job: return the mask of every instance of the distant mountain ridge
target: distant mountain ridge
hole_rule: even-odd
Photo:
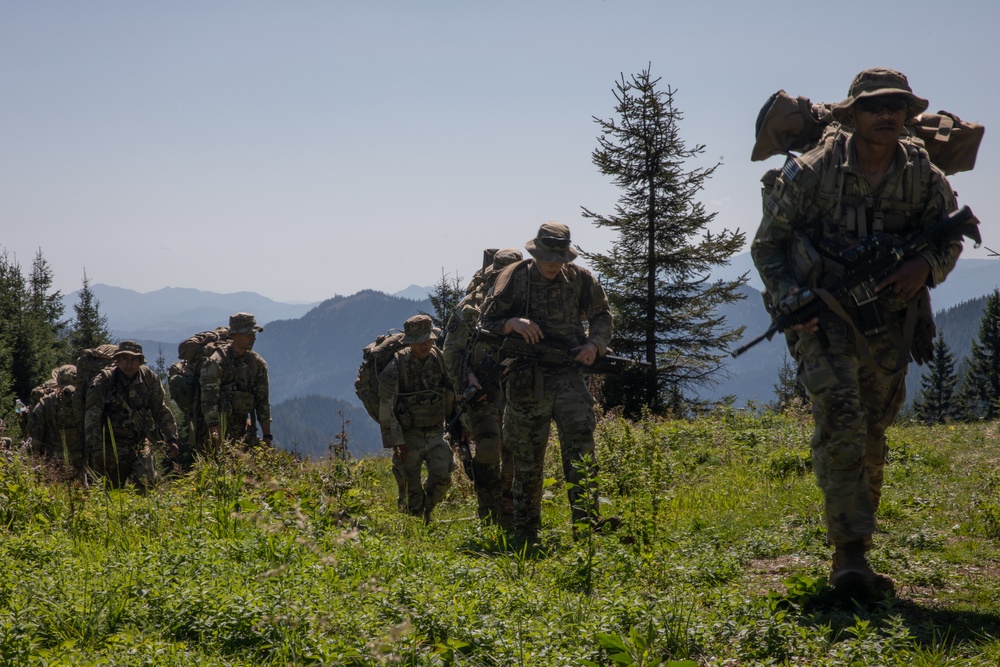
[[[292,319],[300,317],[314,307],[316,303],[295,304],[278,302],[253,292],[240,292],[223,294],[188,288],[167,287],[152,292],[142,293],[129,289],[94,283],[90,288],[100,303],[100,311],[108,317],[109,325],[116,338],[162,341],[175,345],[193,333],[227,324],[229,316],[236,312],[252,312],[261,325],[279,319]],[[67,313],[73,313],[72,307],[78,300],[79,291],[63,297]]]
[[[266,330],[257,340],[256,350],[269,362],[272,402],[275,407],[276,433],[281,433],[278,415],[295,415],[297,426],[289,436],[304,453],[319,454],[340,428],[339,410],[350,423],[346,429],[354,452],[371,453],[381,451],[377,427],[359,405],[353,387],[363,348],[379,334],[400,327],[412,314],[434,311],[427,295],[432,288],[413,285],[393,295],[367,289],[350,296],[336,296],[315,304],[280,303],[254,293],[217,294],[193,289],[167,288],[147,293],[97,284],[92,287],[116,339],[137,338],[146,348],[151,363],[161,346],[168,365],[176,359],[176,344],[196,332],[226,324],[231,312],[252,311]],[[1000,261],[972,259],[961,261],[947,281],[931,291],[939,328],[957,360],[965,358],[977,333],[987,295],[1000,285]],[[702,389],[700,397],[714,400],[733,395],[736,405],[768,403],[774,399],[774,386],[788,353],[781,335],[734,359],[726,358],[717,385]],[[737,256],[712,278],[731,280],[748,271],[750,283],[742,288],[745,299],[721,308],[728,327],[746,326],[744,341],[765,331],[771,322],[761,302],[758,277],[747,252]],[[907,385],[910,400],[917,395],[922,368],[911,365]],[[75,294],[65,297],[69,313],[76,298]],[[307,410],[322,412],[306,418]]]

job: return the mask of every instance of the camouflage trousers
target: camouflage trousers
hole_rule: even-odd
[[[798,375],[811,400],[814,429],[811,445],[814,473],[824,496],[828,543],[845,544],[860,541],[870,545],[875,526],[874,515],[881,497],[884,468],[888,449],[886,431],[896,418],[905,400],[905,361],[899,371],[902,336],[902,314],[885,313],[889,328],[886,333],[868,338],[862,344],[867,346],[873,361],[865,361],[855,341],[854,332],[846,322],[829,312],[820,317],[821,332],[817,334],[789,334],[788,341],[797,363]]]
[[[414,515],[420,515],[431,510],[442,501],[451,485],[451,474],[456,467],[450,447],[444,440],[442,428],[404,430],[405,452],[400,456],[399,448],[395,449],[392,458],[392,470],[398,486],[398,509]],[[427,470],[426,479],[422,481],[422,470],[425,463]]]
[[[141,487],[149,487],[159,478],[156,468],[151,446],[148,440],[140,443],[130,443],[119,439],[113,443],[108,439],[102,451],[98,449],[89,451],[90,467],[95,473],[108,479],[114,488],[122,488],[128,480]]]
[[[475,446],[473,463],[474,471],[474,485],[477,497],[479,518],[509,528],[512,522],[513,504],[511,489],[513,474],[513,463],[509,449],[504,447],[501,430],[502,408],[502,401],[484,401],[473,406],[468,412],[469,424]]]
[[[573,523],[592,518],[596,515],[596,489],[582,487],[584,477],[592,475],[597,471],[581,469],[581,462],[586,458],[592,460],[595,444],[593,435],[596,424],[593,398],[579,372],[572,368],[558,369],[541,369],[529,366],[514,373],[508,378],[503,424],[503,439],[513,463],[512,497],[513,501],[513,528],[517,531],[536,531],[541,525],[541,505],[545,455],[553,420],[558,432],[563,472],[569,487],[568,494]]]
[[[86,462],[86,456],[85,449],[77,428],[53,428],[46,431],[46,435],[50,441],[46,442],[38,442],[32,441],[33,450],[45,457],[59,462],[68,467],[81,471]]]

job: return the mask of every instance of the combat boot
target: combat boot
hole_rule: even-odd
[[[892,579],[886,575],[876,573],[869,564],[865,556],[866,548],[863,542],[858,541],[845,544],[836,544],[831,567],[830,586],[843,591],[865,593],[873,593],[877,592],[892,593],[895,588]]]

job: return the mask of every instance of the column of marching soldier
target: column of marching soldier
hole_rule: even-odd
[[[959,212],[953,190],[943,174],[972,169],[983,129],[949,114],[926,115],[927,100],[914,95],[904,74],[876,67],[858,73],[842,103],[810,106],[775,93],[758,118],[754,159],[785,153],[785,165],[764,175],[764,215],[751,248],[777,332],[782,329],[813,412],[812,462],[823,495],[828,543],[834,548],[829,583],[849,590],[892,591],[893,581],[871,569],[866,556],[871,547],[888,446],[885,433],[903,405],[908,361],[928,361],[935,331],[927,290],[943,281],[957,263],[964,237],[980,242],[976,218],[966,208]],[[615,530],[620,520],[599,515],[594,484],[594,402],[581,373],[606,365],[613,320],[605,292],[591,273],[574,262],[578,254],[565,224],[548,222],[525,245],[529,260],[514,249],[498,250],[475,277],[448,324],[443,349],[435,344],[441,336],[426,314],[408,319],[391,359],[377,375],[377,400],[361,399],[380,425],[384,448],[390,448],[400,510],[428,521],[450,486],[455,447],[475,485],[480,519],[503,527],[515,547],[537,544],[541,518],[543,465],[552,422],[556,425],[574,529]],[[171,396],[187,405],[186,438],[179,438],[159,380],[143,363],[142,347],[131,341],[92,351],[73,367],[56,368],[51,385],[24,420],[39,450],[120,484],[130,477],[142,485],[155,475],[148,442],[165,441],[176,459],[191,460],[181,441],[201,443],[204,452],[227,440],[255,444],[259,423],[264,441],[271,441],[266,364],[252,349],[257,327],[252,314],[234,314],[227,329],[200,334],[181,345],[182,367],[171,371]],[[847,282],[863,267],[886,269],[873,280]],[[804,138],[803,121],[818,132]]]

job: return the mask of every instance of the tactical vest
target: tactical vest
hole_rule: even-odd
[[[551,342],[565,344],[568,348],[580,345],[586,341],[586,331],[583,324],[589,306],[588,301],[591,293],[590,276],[571,263],[567,263],[563,268],[567,278],[553,281],[546,280],[531,270],[530,259],[519,262],[511,275],[511,280],[518,281],[514,288],[519,293],[526,295],[522,308],[522,316],[538,324],[541,328],[546,339]]]
[[[398,386],[396,412],[402,428],[434,428],[441,427],[447,415],[447,384],[445,367],[442,352],[434,346],[429,357],[423,361],[419,372],[415,372],[421,364],[409,354],[396,353],[394,357],[398,372]]]
[[[845,162],[848,134],[838,130],[829,133],[814,151],[822,151],[822,160],[817,166],[819,178],[804,218],[807,222],[796,227],[795,239],[790,248],[790,261],[800,285],[811,287],[827,285],[840,278],[849,268],[839,258],[840,253],[873,235],[887,235],[894,240],[902,240],[920,229],[921,217],[929,195],[932,167],[926,151],[911,143],[900,142],[906,154],[902,185],[890,198],[862,197],[845,191]],[[802,167],[798,158],[790,157],[770,182],[772,187],[779,188],[786,182],[793,180]],[[778,197],[781,192],[776,190],[773,196]],[[769,182],[765,176],[765,189]]]
[[[154,422],[149,410],[141,401],[142,384],[137,380],[126,384],[118,371],[110,372],[111,389],[105,401],[104,424],[105,429],[110,421],[115,442],[132,445],[140,443],[153,434]]]

